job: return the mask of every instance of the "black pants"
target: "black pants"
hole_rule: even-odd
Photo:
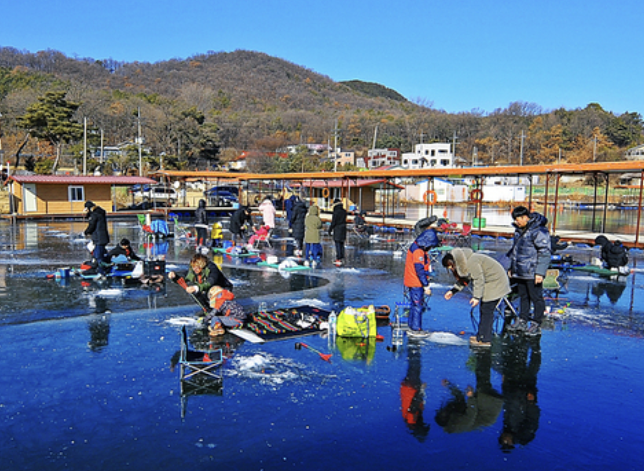
[[[196,227],[197,239],[197,245],[206,245],[208,240],[208,233],[206,228],[200,227]]]
[[[336,256],[336,260],[343,260],[345,257],[345,252],[344,241],[334,241],[335,245]]]
[[[517,290],[521,300],[520,307],[520,318],[527,322],[531,319],[535,322],[540,324],[543,318],[545,309],[545,301],[543,297],[543,284],[535,284],[535,280],[514,279],[517,283]],[[534,307],[532,317],[530,315],[530,309],[532,303],[533,309]]]
[[[499,300],[493,300],[495,301],[480,302],[479,306],[480,310],[480,316],[477,337],[478,341],[485,342],[491,342],[492,340],[494,316],[494,310]]]

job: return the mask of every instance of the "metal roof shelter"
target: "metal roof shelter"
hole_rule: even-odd
[[[193,172],[171,171],[157,172],[156,175],[172,178],[198,177],[206,179],[234,179],[238,181],[267,180],[311,181],[316,180],[324,181],[335,180],[355,181],[366,179],[385,179],[389,180],[406,179],[445,178],[454,178],[473,177],[476,182],[473,189],[481,189],[482,179],[488,176],[545,176],[545,199],[543,203],[547,217],[549,186],[554,183],[555,191],[553,205],[552,233],[556,232],[557,212],[560,178],[565,175],[594,175],[593,220],[593,231],[597,206],[603,206],[603,217],[600,231],[604,231],[608,206],[609,174],[637,173],[641,175],[637,208],[637,222],[635,238],[635,245],[638,245],[639,239],[644,183],[644,161],[638,160],[618,162],[606,162],[579,164],[558,164],[492,167],[464,167],[448,169],[419,169],[413,170],[405,169],[387,170],[381,169],[362,171],[290,173],[276,174],[237,173],[211,171],[201,171]],[[598,183],[603,179],[605,183],[604,203],[598,203]],[[482,197],[471,201],[477,205],[477,214],[480,220],[482,205]],[[533,195],[533,185],[531,180],[528,203],[532,205]]]

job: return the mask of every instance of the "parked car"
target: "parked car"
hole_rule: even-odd
[[[149,186],[145,186],[136,188],[133,187],[134,193],[134,197],[142,199],[143,201],[162,202],[166,202],[171,205],[176,203],[178,201],[179,197],[178,193],[172,187],[156,186]]]
[[[228,191],[217,188],[213,188],[205,193],[209,206],[230,207],[235,207],[239,203],[238,199],[236,195]]]

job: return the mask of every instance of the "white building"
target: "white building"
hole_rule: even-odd
[[[402,153],[402,158],[401,167],[409,169],[436,168],[451,168],[456,167],[454,155],[451,150],[451,144],[447,143],[433,143],[429,144],[419,144],[415,145],[414,152],[406,153]]]
[[[360,157],[356,159],[356,166],[370,170],[373,169],[386,166],[396,166],[400,165],[400,149],[394,148],[384,148],[382,149],[369,149],[366,157]]]

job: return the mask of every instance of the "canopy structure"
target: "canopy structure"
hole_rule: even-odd
[[[377,179],[383,179],[388,182],[401,180],[430,179],[430,188],[433,188],[433,178],[472,178],[476,181],[475,190],[480,190],[482,178],[494,176],[545,176],[545,198],[543,202],[546,214],[552,204],[553,214],[551,230],[556,233],[557,215],[557,208],[559,204],[560,177],[572,175],[593,175],[594,186],[593,209],[593,231],[596,209],[602,206],[603,214],[601,226],[597,230],[604,232],[608,208],[609,174],[635,173],[640,175],[639,193],[637,200],[637,222],[635,238],[635,245],[638,245],[641,218],[644,178],[644,160],[631,160],[620,162],[606,162],[579,164],[560,164],[490,167],[463,167],[448,169],[379,169],[363,171],[293,173],[268,174],[246,173],[234,173],[219,171],[170,171],[158,172],[153,175],[179,179],[195,178],[228,180],[232,178],[238,182],[249,181],[285,181],[300,182],[304,186],[313,181],[330,188],[331,182],[345,181],[339,185],[349,188],[349,183]],[[604,202],[598,202],[598,188],[600,180],[605,180]],[[483,205],[482,198],[477,197],[471,201],[477,205],[477,213],[479,221]],[[530,177],[529,206],[533,203],[533,181]],[[554,200],[551,204],[548,200],[550,186],[554,184]]]

